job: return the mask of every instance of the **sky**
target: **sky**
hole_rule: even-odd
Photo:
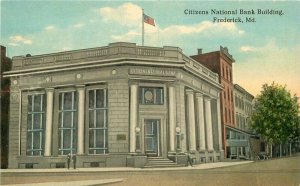
[[[195,55],[198,48],[202,48],[203,53],[220,50],[220,46],[227,47],[235,60],[233,68],[233,81],[241,86],[254,96],[258,95],[262,89],[262,85],[266,83],[270,84],[274,82],[284,86],[294,94],[300,97],[300,28],[299,20],[300,14],[300,2],[294,1],[133,1],[129,2],[121,1],[73,1],[69,0],[31,1],[1,0],[1,45],[7,46],[7,55],[10,57],[29,54],[35,55],[88,48],[106,46],[110,43],[117,42],[132,42],[141,45],[142,11],[155,20],[156,27],[145,24],[145,45],[157,47],[168,46],[176,46],[181,48],[186,55]],[[214,22],[214,17],[218,19],[231,18],[240,19],[244,22]],[[212,10],[227,12],[237,10],[238,14],[213,14]],[[258,14],[258,10],[268,11],[276,14]],[[254,18],[256,22],[246,22],[246,18]],[[198,11],[198,14],[185,14],[190,11]],[[277,12],[282,10],[283,14],[278,16]]]

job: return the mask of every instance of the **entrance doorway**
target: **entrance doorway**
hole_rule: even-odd
[[[147,156],[150,156],[155,157],[160,155],[160,142],[159,138],[160,134],[160,120],[156,119],[145,119],[144,122],[145,126],[144,127],[144,134],[145,152]]]

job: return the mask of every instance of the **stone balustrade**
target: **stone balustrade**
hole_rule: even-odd
[[[198,62],[189,57],[184,55],[183,58],[183,60],[187,63],[185,63],[187,67],[188,67],[197,72],[200,74],[201,74],[215,81],[218,81],[219,76],[218,75],[218,74],[213,72]]]
[[[166,46],[162,47],[156,47],[138,46],[134,43],[117,42],[119,43],[112,43],[107,46],[95,48],[77,50],[33,56],[19,56],[13,57],[13,63],[12,71],[17,70],[29,70],[32,68],[40,68],[52,66],[56,65],[64,65],[88,62],[99,61],[109,59],[126,58],[130,59],[139,58],[156,61],[159,60],[159,62],[168,61],[176,62],[180,63],[184,62],[186,66],[200,74],[205,76],[214,81],[218,81],[218,75],[214,73],[191,58],[183,54],[182,50],[177,47]]]

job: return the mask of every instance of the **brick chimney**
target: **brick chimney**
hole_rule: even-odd
[[[198,49],[198,55],[201,55],[202,53],[202,48]]]
[[[6,57],[6,47],[1,45],[1,58]]]

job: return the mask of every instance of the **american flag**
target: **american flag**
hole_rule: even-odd
[[[155,22],[154,19],[149,16],[148,16],[145,14],[143,14],[143,18],[144,22],[153,26],[155,26]]]

